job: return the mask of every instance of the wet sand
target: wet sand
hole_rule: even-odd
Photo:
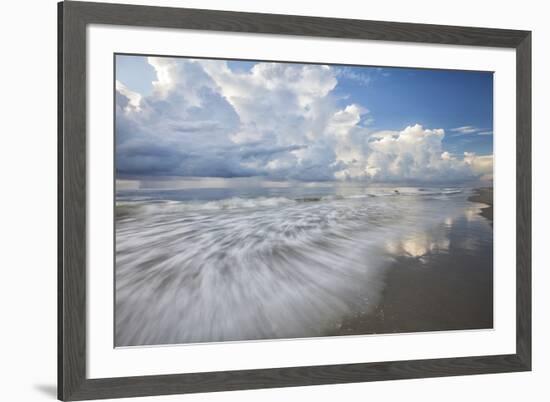
[[[476,194],[472,195],[468,200],[474,202],[486,204],[486,206],[482,208],[480,215],[488,219],[492,225],[493,219],[493,188],[480,188],[475,190]]]
[[[474,329],[486,329],[493,328],[493,251],[492,243],[484,245],[475,251],[470,252],[458,246],[468,231],[459,232],[451,230],[449,234],[451,243],[449,250],[443,253],[434,253],[424,258],[398,257],[387,270],[385,281],[386,285],[379,303],[374,311],[360,313],[344,321],[341,327],[329,335],[350,335]],[[490,205],[481,210],[480,215],[490,220],[492,225],[492,188],[477,189],[477,194],[468,199],[473,202],[480,202]]]

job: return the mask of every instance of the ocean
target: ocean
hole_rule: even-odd
[[[116,194],[115,346],[128,346],[273,339],[338,335],[343,324],[374,313],[381,302],[389,270],[396,260],[427,266],[453,253],[486,259],[492,250],[493,232],[490,222],[478,214],[483,205],[467,201],[474,189],[453,187],[377,187],[348,183],[279,183],[275,185],[207,188],[120,190]],[[362,333],[371,333],[368,326],[361,326]]]

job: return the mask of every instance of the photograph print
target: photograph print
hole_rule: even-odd
[[[116,54],[114,87],[115,153],[114,243],[115,247],[115,347],[364,335],[434,331],[493,329],[493,72],[343,65]]]

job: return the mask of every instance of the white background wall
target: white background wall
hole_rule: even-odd
[[[56,0],[26,0],[3,3],[0,43],[0,170],[1,180],[0,211],[1,254],[0,307],[0,401],[42,401],[55,399],[56,378]],[[550,196],[547,184],[550,167],[546,153],[550,145],[547,127],[550,62],[550,26],[545,2],[532,0],[518,2],[466,0],[451,2],[423,0],[410,1],[402,0],[370,2],[349,0],[328,1],[300,0],[255,1],[251,0],[173,0],[153,1],[142,0],[135,3],[245,11],[475,26],[526,29],[533,30],[533,175],[534,179],[533,206],[533,284],[534,302],[533,331],[534,367],[531,373],[489,375],[281,389],[145,398],[140,400],[218,402],[333,400],[358,401],[372,400],[473,401],[488,399],[502,401],[545,401],[549,399],[550,359],[549,335],[550,277],[546,251],[546,225],[550,224],[548,209],[543,208]]]

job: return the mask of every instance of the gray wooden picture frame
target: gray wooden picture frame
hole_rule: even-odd
[[[525,31],[327,18],[113,4],[76,2],[60,2],[58,8],[58,399],[63,400],[95,399],[312,385],[526,371],[531,370],[531,31]],[[510,48],[516,51],[516,75],[517,212],[516,301],[517,305],[516,354],[350,364],[194,373],[176,373],[169,375],[90,379],[86,375],[86,193],[87,189],[86,122],[86,27],[90,24],[99,24],[306,36]]]

